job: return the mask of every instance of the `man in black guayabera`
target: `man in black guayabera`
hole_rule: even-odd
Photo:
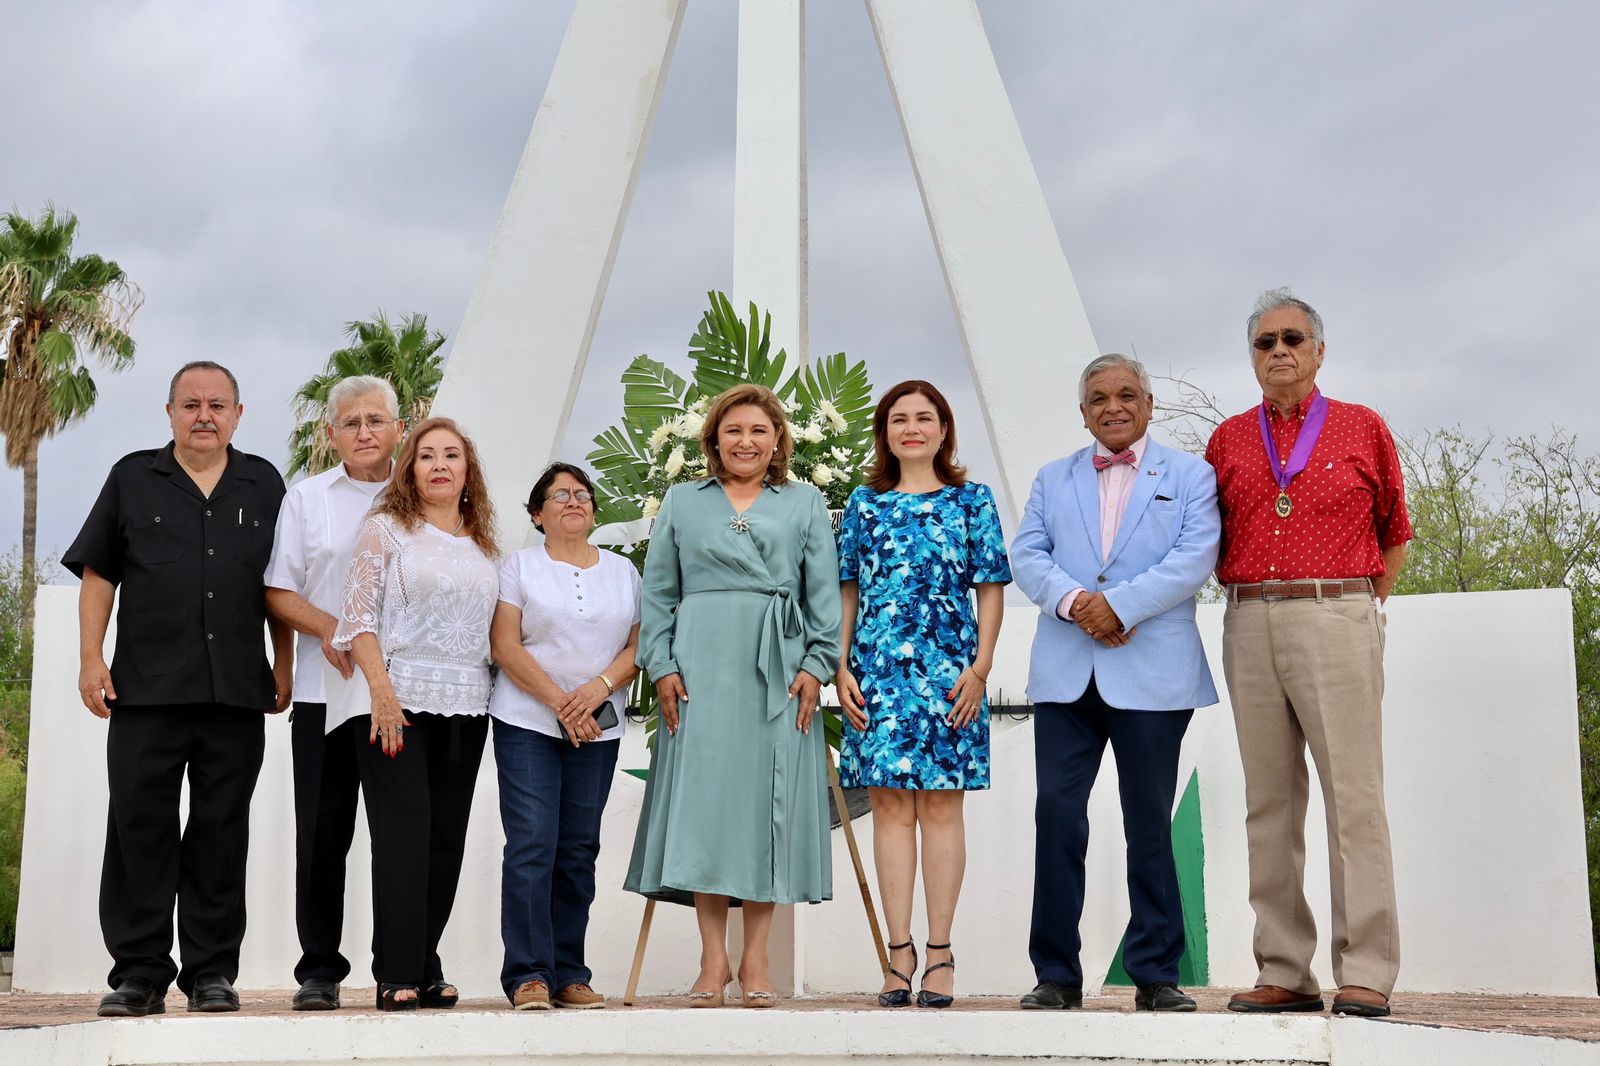
[[[264,754],[263,714],[285,710],[291,694],[292,653],[288,628],[272,622],[273,665],[267,659],[262,627],[267,624],[263,580],[284,485],[272,464],[229,446],[243,409],[233,373],[214,362],[192,362],[172,378],[167,409],[174,439],[161,449],[133,452],[116,463],[63,564],[80,578],[80,695],[91,712],[109,720],[107,751],[109,810],[99,906],[103,937],[114,962],[100,1016],[135,1016],[163,1012],[166,989],[175,977],[193,1012],[238,1010],[235,981],[246,921],[245,892],[249,806]],[[114,658],[108,669],[102,653],[115,590],[121,588]],[[174,897],[177,903],[181,972],[172,959]],[[180,792],[186,773],[190,792],[188,821],[180,827]]]

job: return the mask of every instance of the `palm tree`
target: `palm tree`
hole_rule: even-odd
[[[38,452],[41,441],[84,417],[96,402],[97,390],[85,358],[118,372],[131,365],[136,347],[127,329],[143,298],[116,263],[94,254],[71,256],[78,219],[71,213],[48,206],[36,220],[7,212],[0,221],[0,374],[0,431],[5,437],[5,459],[9,466],[22,468],[24,481],[22,587],[26,590],[21,619],[23,633],[32,632],[37,540]]]
[[[388,380],[396,390],[401,417],[410,425],[426,418],[442,377],[442,357],[437,354],[445,341],[443,333],[428,330],[426,315],[415,312],[392,324],[380,310],[372,320],[348,322],[344,333],[352,343],[330,355],[323,371],[307,380],[294,396],[294,412],[299,421],[290,438],[289,478],[303,472],[318,473],[332,466],[337,456],[322,427],[329,391],[342,378],[368,374]]]

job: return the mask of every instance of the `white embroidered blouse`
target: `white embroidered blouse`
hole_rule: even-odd
[[[470,538],[452,536],[425,522],[410,532],[388,514],[368,516],[359,534],[347,574],[342,609],[332,644],[348,650],[357,634],[370,631],[378,640],[397,699],[404,710],[448,715],[477,715],[486,713],[491,691],[489,629],[498,593],[497,567]]]

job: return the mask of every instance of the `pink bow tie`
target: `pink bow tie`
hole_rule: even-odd
[[[1097,471],[1105,470],[1119,463],[1125,463],[1131,465],[1136,465],[1136,457],[1131,447],[1108,457],[1097,453],[1092,455],[1092,462]]]

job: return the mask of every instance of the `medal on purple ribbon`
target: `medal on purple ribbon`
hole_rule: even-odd
[[[1294,504],[1286,491],[1292,479],[1306,467],[1313,449],[1327,418],[1328,400],[1316,389],[1287,463],[1281,460],[1269,423],[1266,399],[1258,410],[1259,429],[1274,478],[1279,488],[1274,512],[1281,518],[1289,518]]]

